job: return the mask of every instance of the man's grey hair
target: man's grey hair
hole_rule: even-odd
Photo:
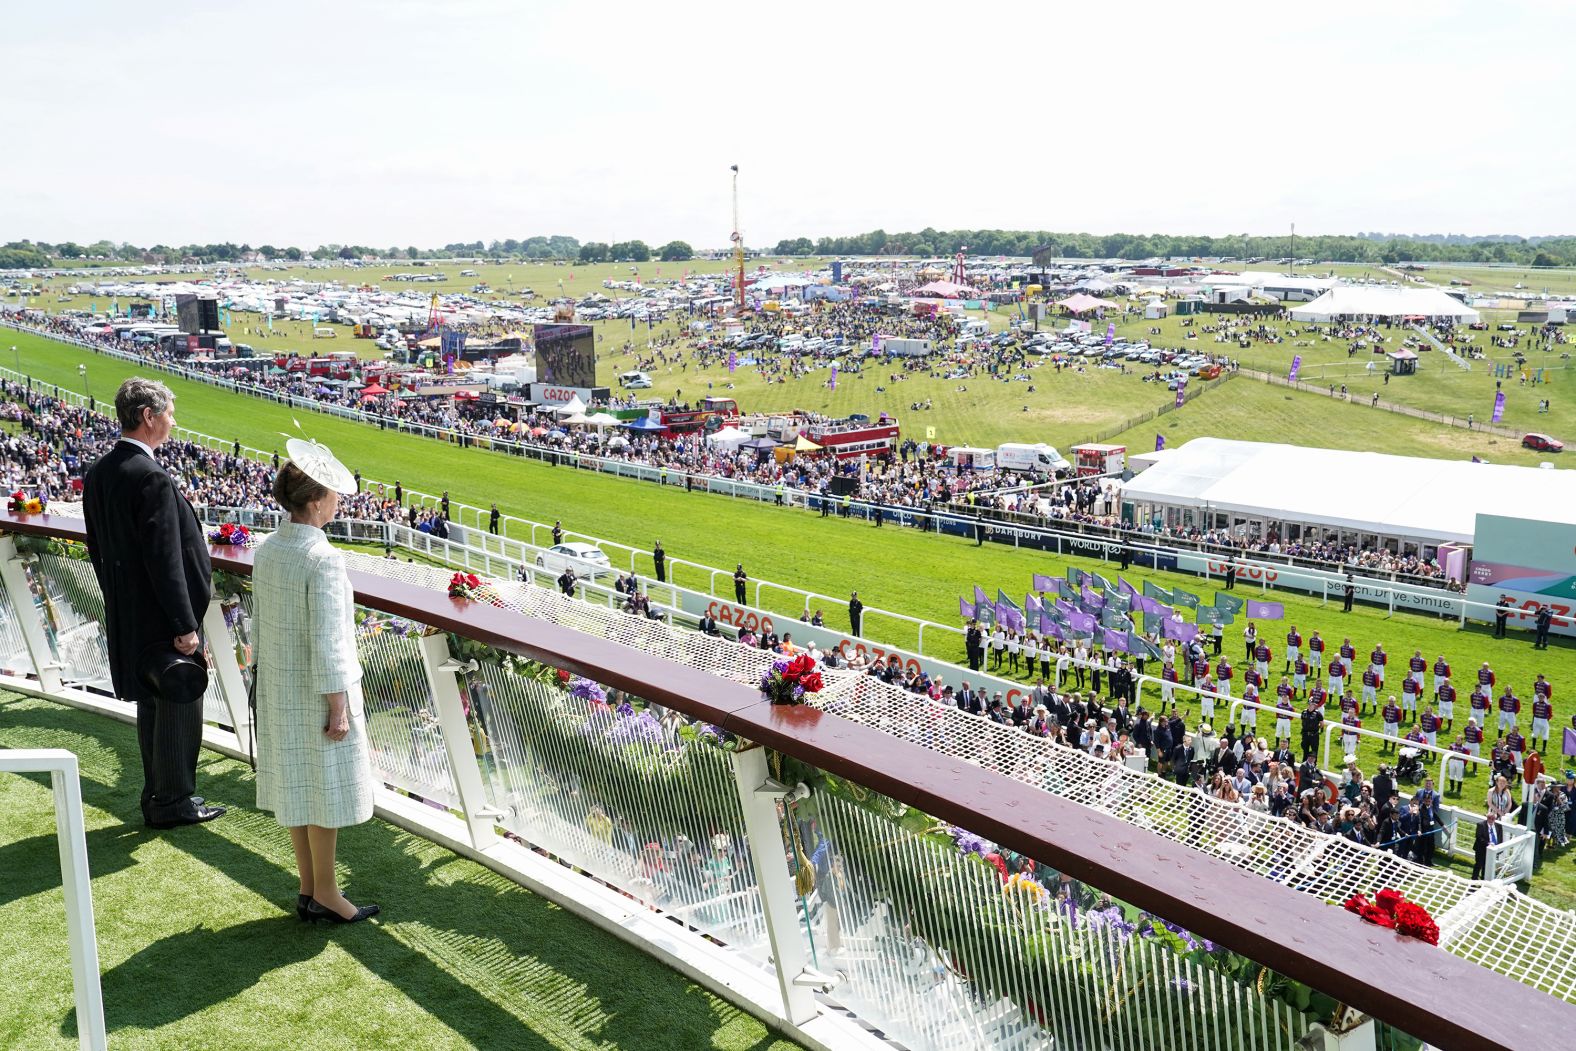
[[[123,432],[137,430],[143,425],[143,409],[150,409],[156,415],[166,412],[174,401],[174,395],[166,385],[159,381],[140,377],[130,377],[122,383],[115,396],[115,411]]]

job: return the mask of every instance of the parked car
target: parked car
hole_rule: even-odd
[[[1521,443],[1524,448],[1540,451],[1553,452],[1559,452],[1563,450],[1563,442],[1545,434],[1539,433],[1528,433],[1523,438]]]
[[[574,572],[577,578],[594,579],[616,575],[606,554],[593,544],[576,542],[557,544],[545,550],[536,557],[536,565],[540,568],[560,575],[566,568]]]

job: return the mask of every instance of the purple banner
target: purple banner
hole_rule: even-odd
[[[1092,634],[1096,626],[1096,618],[1092,615],[1078,611],[1073,611],[1067,615],[1068,622],[1076,633],[1087,635]]]
[[[1140,595],[1139,591],[1123,578],[1119,574],[1118,578],[1119,592],[1132,597]]]
[[[1185,389],[1183,386],[1179,386],[1176,391],[1175,400],[1175,406],[1179,408],[1183,406],[1185,401]]]
[[[1185,643],[1190,641],[1198,635],[1198,629],[1196,625],[1183,621],[1176,620],[1168,617],[1162,625],[1162,636],[1168,638]]]
[[[987,592],[977,584],[974,587],[974,596],[977,603],[990,604],[990,599]]]
[[[1066,636],[1061,627],[1047,618],[1042,616],[1040,623],[1042,635],[1047,635],[1052,638],[1059,640],[1064,640]]]
[[[1163,434],[1157,432],[1155,440],[1155,451],[1163,451],[1166,446],[1166,440]]]
[[[1496,393],[1491,422],[1498,423],[1502,421],[1506,399],[1505,392],[1502,390]]]
[[[737,367],[738,359],[737,352],[730,350],[727,361],[727,370],[730,374],[734,373]]]
[[[975,615],[975,607],[966,598],[960,597],[960,616],[966,619],[974,619]]]
[[[1301,358],[1300,353],[1293,358],[1289,374],[1289,381],[1296,382],[1300,373]]]
[[[1131,642],[1127,632],[1108,629],[1102,629],[1102,646],[1108,651],[1128,652],[1131,648]]]
[[[1108,326],[1105,338],[1105,345],[1109,346],[1113,344],[1116,328],[1114,321],[1108,323]]]
[[[1102,610],[1105,605],[1105,601],[1103,597],[1095,592],[1086,585],[1081,589],[1082,602],[1086,609],[1097,610]]]
[[[1059,592],[1058,586],[1060,582],[1059,578],[1038,573],[1034,573],[1032,583],[1033,590],[1037,592]]]
[[[1245,614],[1248,619],[1258,619],[1279,620],[1284,618],[1284,608],[1281,603],[1252,600],[1247,600]]]
[[[838,367],[837,363],[832,363],[830,370],[830,390],[836,391],[837,381]]]

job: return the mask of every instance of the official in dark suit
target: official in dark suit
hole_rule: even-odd
[[[1497,821],[1498,815],[1490,809],[1485,821],[1477,826],[1474,835],[1473,851],[1474,861],[1470,878],[1476,881],[1485,877],[1487,851],[1490,845],[1498,845],[1500,837]]]
[[[118,696],[135,703],[144,777],[141,806],[145,823],[159,829],[199,823],[224,815],[226,808],[206,805],[194,792],[203,714],[201,702],[185,703],[160,696],[139,674],[151,647],[170,646],[183,655],[195,654],[201,646],[200,627],[211,597],[211,569],[206,540],[193,510],[153,454],[175,428],[173,394],[160,382],[134,377],[121,384],[114,401],[123,438],[87,472],[84,485],[84,511],[89,554],[105,600],[105,624],[113,685]]]

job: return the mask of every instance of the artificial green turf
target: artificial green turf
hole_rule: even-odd
[[[341,834],[341,877],[352,900],[379,902],[386,912],[378,920],[346,929],[301,924],[292,913],[296,885],[289,836],[268,816],[253,810],[252,774],[244,765],[204,752],[199,766],[199,791],[232,809],[222,820],[198,827],[153,833],[135,819],[141,777],[134,730],[123,724],[45,701],[0,697],[0,747],[67,748],[79,755],[109,1046],[120,1049],[618,1048],[675,1051],[704,1048],[790,1051],[797,1046],[626,944],[492,872],[376,819]],[[0,977],[0,1047],[17,1051],[77,1046],[51,794],[42,779],[0,774]]]

